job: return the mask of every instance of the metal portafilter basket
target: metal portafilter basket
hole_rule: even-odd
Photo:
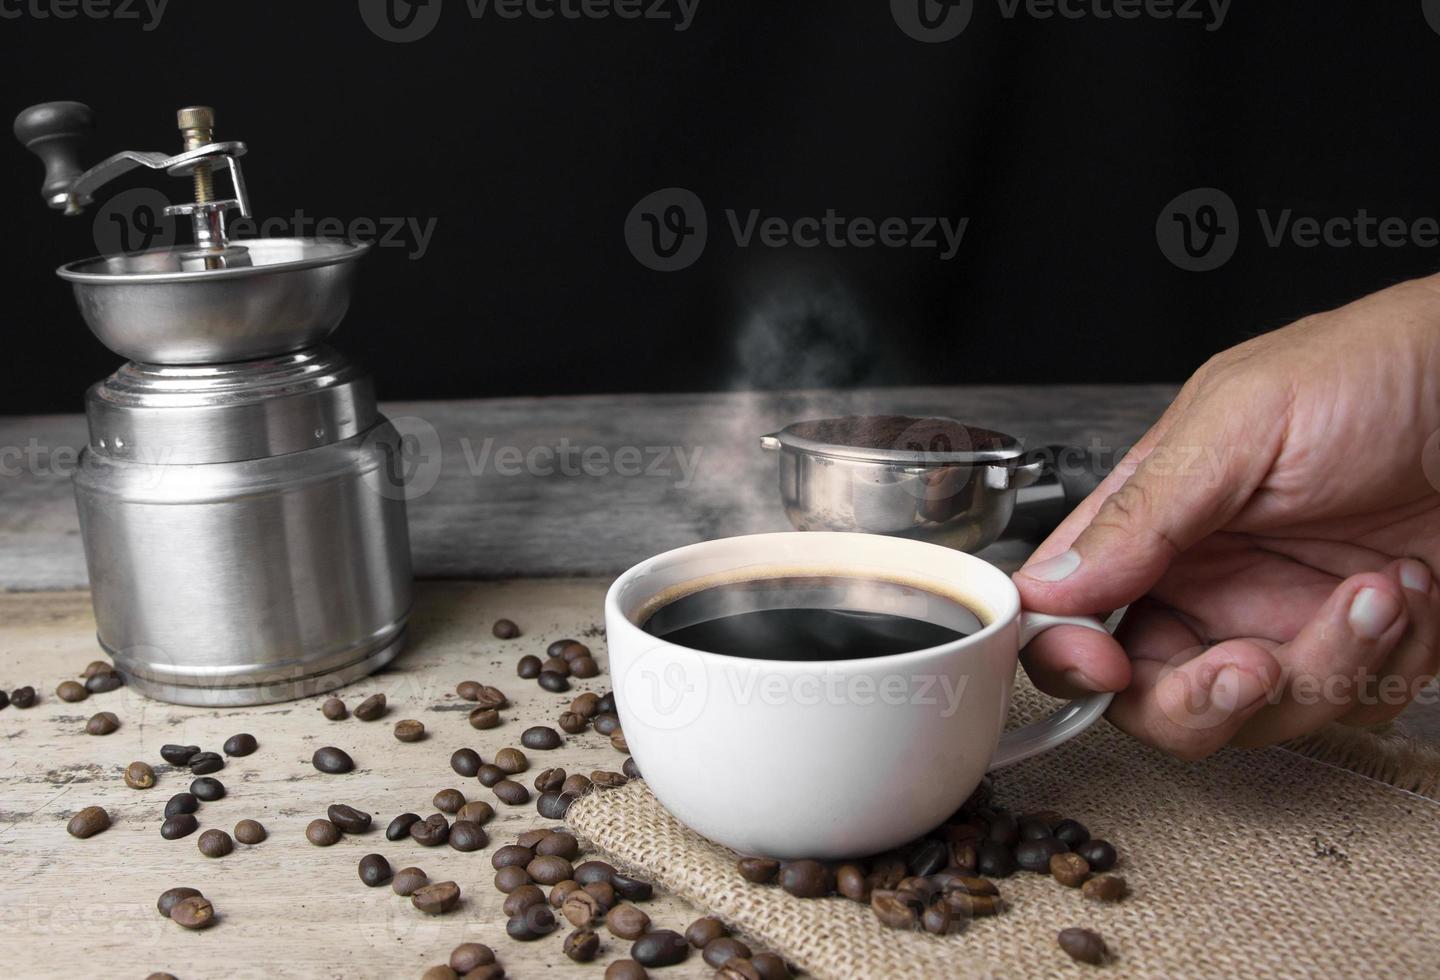
[[[1104,474],[1094,452],[1052,445],[1027,452],[1018,439],[1000,432],[971,426],[950,418],[882,415],[838,417],[797,422],[760,439],[764,448],[778,453],[779,493],[788,520],[801,531],[853,531],[913,537],[968,552],[980,551],[1006,534],[1041,539],[1097,487]]]
[[[230,241],[225,223],[228,212],[252,213],[240,163],[246,144],[215,139],[213,109],[191,106],[178,112],[182,152],[121,151],[85,171],[78,161],[94,115],[80,102],[53,102],[27,108],[15,119],[14,134],[46,164],[42,193],[49,205],[72,216],[84,211],[103,184],[138,168],[186,179],[196,200],[165,208],[166,215],[190,218],[194,244],[86,259],[59,268],[94,336],[130,362],[86,392],[89,439],[73,479],[100,643],[132,686],[167,701],[207,705],[265,703],[304,696],[358,679],[395,657],[403,647],[411,602],[411,567],[399,435],[378,410],[370,376],[323,342],[347,312],[358,262],[369,246],[346,241],[294,238]],[[221,176],[229,178],[230,196],[215,193]]]

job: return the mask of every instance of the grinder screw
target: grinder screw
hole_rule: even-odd
[[[186,151],[194,149],[214,141],[215,114],[213,108],[205,106],[189,106],[177,111],[177,124],[183,138],[183,147]],[[197,163],[193,174],[196,203],[207,203],[214,199],[211,167],[208,162]]]

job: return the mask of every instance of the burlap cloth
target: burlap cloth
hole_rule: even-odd
[[[1284,749],[1228,751],[1202,763],[1182,763],[1145,747],[1102,723],[1064,747],[996,774],[997,801],[1017,810],[1053,808],[1075,817],[1117,845],[1132,895],[1119,905],[1100,906],[1042,876],[1021,873],[1000,883],[1009,910],[995,918],[977,920],[962,934],[943,938],[881,929],[868,907],[839,898],[804,901],[745,881],[734,871],[735,854],[688,831],[664,810],[642,782],[587,797],[571,807],[567,821],[616,863],[637,871],[726,921],[747,936],[819,978],[1046,977],[1096,969],[1072,963],[1056,945],[1056,932],[1067,926],[1087,927],[1102,933],[1116,957],[1102,975],[1151,978],[1345,976],[1440,977],[1440,804]],[[1052,706],[1020,676],[1010,723],[1021,724]],[[856,772],[855,792],[865,793],[865,775]]]

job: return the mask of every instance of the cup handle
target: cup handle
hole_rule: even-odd
[[[1023,760],[1053,748],[1074,737],[1090,727],[1107,709],[1113,698],[1113,692],[1091,694],[1070,702],[1046,718],[1002,734],[990,768],[994,770]],[[1109,632],[1099,620],[1089,617],[1056,616],[1023,610],[1021,617],[1019,645],[1022,649],[1040,633],[1055,626],[1066,625],[1080,626],[1102,632]]]

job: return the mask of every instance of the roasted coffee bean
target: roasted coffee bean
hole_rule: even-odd
[[[694,947],[702,950],[711,942],[729,935],[729,930],[720,919],[710,916],[706,916],[696,920],[689,925],[684,934],[688,942]]]
[[[620,722],[617,714],[611,713],[598,713],[592,719],[592,726],[598,734],[608,737],[620,728]]]
[[[537,682],[542,689],[552,693],[562,693],[570,689],[570,683],[566,676],[557,672],[543,669],[538,675]]]
[[[535,726],[528,729],[522,734],[521,743],[525,748],[535,750],[550,750],[557,749],[563,744],[563,740],[558,732],[546,726]]]
[[[499,848],[492,854],[491,861],[492,867],[497,870],[511,866],[525,867],[534,859],[535,854],[532,848],[518,844],[508,844]]]
[[[1118,860],[1115,848],[1109,842],[1098,839],[1090,839],[1073,849],[1086,860],[1093,872],[1104,872],[1113,868]]]
[[[509,893],[503,903],[502,909],[507,917],[518,915],[530,906],[546,902],[545,894],[542,888],[534,884],[528,884],[520,887]]]
[[[560,909],[564,901],[569,895],[582,890],[580,884],[571,878],[556,884],[550,891],[548,902],[553,908]]]
[[[548,935],[558,927],[554,914],[547,906],[541,905],[531,907],[521,914],[510,918],[506,925],[507,936],[519,941],[533,941]]]
[[[521,632],[517,624],[507,618],[502,618],[495,621],[492,627],[492,632],[495,637],[501,639],[512,639],[520,636]]]
[[[456,789],[443,789],[434,795],[432,802],[436,809],[447,814],[455,814],[466,802],[465,795]]]
[[[487,787],[492,788],[501,781],[507,778],[507,773],[497,765],[490,763],[486,763],[481,765],[477,772],[478,782]]]
[[[602,882],[609,883],[616,872],[613,866],[603,861],[594,860],[585,862],[575,867],[574,879],[583,886],[595,882]]]
[[[87,678],[84,682],[85,688],[92,693],[105,693],[119,688],[124,682],[123,676],[116,672],[98,673]]]
[[[869,878],[872,889],[893,890],[908,874],[908,864],[897,854],[891,852],[871,860]]]
[[[482,708],[502,709],[508,705],[508,700],[505,694],[497,688],[487,685],[482,685],[477,693],[477,704]]]
[[[349,805],[343,804],[332,804],[327,809],[327,818],[342,831],[349,834],[362,834],[368,831],[372,824],[372,815]]]
[[[630,750],[626,739],[622,730],[617,730],[610,735],[610,741],[613,748],[620,752],[628,754]]]
[[[537,679],[541,673],[542,663],[539,657],[532,655],[526,655],[518,659],[516,667],[518,676],[523,679]]]
[[[806,898],[821,897],[828,894],[833,889],[829,869],[819,862],[808,859],[784,863],[781,867],[779,881],[783,890],[797,897]]]
[[[236,824],[233,834],[235,839],[243,844],[252,846],[264,841],[268,835],[262,824],[252,819],[243,819]]]
[[[571,834],[564,831],[557,831],[549,834],[535,845],[535,851],[538,856],[554,856],[566,859],[572,859],[579,851],[578,840]]]
[[[936,873],[947,865],[949,857],[949,848],[944,842],[932,839],[922,841],[911,856],[908,865],[911,874],[917,876],[928,876]]]
[[[37,695],[33,687],[28,685],[13,690],[9,696],[11,704],[18,709],[27,709],[33,706],[37,701]]]
[[[557,832],[549,828],[536,828],[521,833],[514,842],[522,847],[528,848],[533,851],[540,841]]]
[[[1049,824],[1029,818],[1022,818],[1018,823],[1020,841],[1045,839],[1054,836],[1053,827]]]
[[[503,779],[491,788],[500,801],[510,805],[522,805],[530,800],[529,789],[512,779]]]
[[[595,898],[603,915],[619,903],[619,897],[611,884],[606,881],[592,881],[585,883],[581,886],[583,891]]]
[[[460,975],[447,965],[434,965],[425,970],[421,975],[421,980],[461,980]]]
[[[769,884],[774,882],[778,873],[780,865],[778,861],[757,857],[746,857],[740,859],[737,863],[738,872],[748,881],[759,884]]]
[[[173,795],[167,802],[164,811],[164,816],[168,818],[177,814],[190,814],[196,812],[199,808],[199,799],[190,793],[184,792]]]
[[[9,705],[10,701],[9,694],[2,690],[0,690],[0,710],[2,710]]]
[[[421,819],[416,813],[406,812],[394,817],[387,827],[385,834],[388,841],[399,841],[409,836],[410,827]]]
[[[588,725],[587,719],[576,713],[568,711],[560,715],[557,722],[561,730],[567,734],[578,734],[584,731]]]
[[[425,736],[425,727],[422,722],[412,719],[404,719],[396,723],[393,730],[394,737],[401,742],[412,743],[422,740]]]
[[[544,885],[554,885],[561,881],[571,879],[573,872],[573,868],[570,862],[564,858],[554,855],[535,856],[526,866],[526,871],[535,882]]]
[[[222,747],[225,755],[233,757],[242,757],[250,755],[258,749],[258,743],[254,736],[247,733],[241,733],[232,736],[226,740]]]
[[[193,775],[201,776],[220,771],[225,765],[224,759],[217,753],[205,751],[192,756],[187,764]]]
[[[642,779],[640,771],[633,758],[627,758],[622,767],[622,773],[631,779]]]
[[[206,928],[214,922],[214,910],[212,904],[201,895],[193,895],[180,900],[170,910],[170,919],[186,929],[198,930]]]
[[[522,773],[528,769],[528,758],[518,749],[507,747],[498,751],[494,759],[494,764],[510,775]]]
[[[459,973],[464,974],[483,966],[487,966],[496,963],[495,954],[491,948],[481,943],[469,942],[458,946],[450,953],[449,966]]]
[[[484,848],[488,842],[488,837],[485,831],[478,825],[469,821],[457,820],[450,828],[448,842],[453,849],[463,852],[471,852]]]
[[[971,895],[987,895],[994,896],[999,894],[997,886],[986,878],[963,875],[953,875],[944,882],[943,888],[948,892],[960,892]]]
[[[541,795],[537,801],[537,811],[543,818],[555,820],[564,819],[569,807],[577,798],[571,794],[550,792]]]
[[[345,751],[333,746],[327,746],[316,750],[312,757],[312,763],[315,769],[323,773],[332,774],[341,774],[351,772],[355,768],[353,760]]]
[[[653,897],[653,886],[648,882],[614,872],[609,880],[618,895],[631,902],[648,901]]]
[[[1012,814],[1002,811],[995,811],[988,817],[986,839],[1013,848],[1019,841],[1019,833],[1018,822]]]
[[[82,679],[88,679],[99,674],[114,673],[116,669],[109,662],[98,660],[89,662],[81,674]]]
[[[73,680],[62,681],[58,686],[55,693],[63,701],[72,703],[85,700],[90,693],[83,684]]]
[[[497,890],[507,894],[525,885],[534,883],[523,866],[511,865],[500,868],[494,876],[494,885]]]
[[[342,836],[338,827],[330,821],[325,819],[315,819],[308,824],[305,833],[307,840],[314,845],[323,847],[330,846],[338,842]]]
[[[565,659],[564,654],[569,645],[584,646],[571,638],[564,638],[556,640],[549,644],[546,650],[546,656],[550,658],[560,658]]]
[[[872,910],[882,925],[894,929],[915,929],[919,924],[920,911],[912,900],[895,891],[877,889],[872,892],[870,902]]]
[[[1067,819],[1059,822],[1056,826],[1054,832],[1054,837],[1064,843],[1071,849],[1091,839],[1088,829],[1081,823],[1072,819]]]
[[[155,785],[156,778],[153,768],[146,763],[137,761],[129,764],[124,772],[123,780],[128,787],[135,789],[149,789]]]
[[[1053,856],[1066,853],[1068,849],[1064,843],[1055,838],[1044,838],[1044,839],[1020,842],[1014,849],[1015,862],[1025,870],[1045,874],[1050,874],[1050,861]]]
[[[450,830],[449,822],[443,814],[436,813],[430,815],[423,820],[414,822],[409,828],[409,832],[412,839],[423,846],[431,847],[441,845],[447,842]]]
[[[383,716],[386,710],[387,700],[383,693],[376,693],[363,700],[354,710],[355,717],[363,721],[374,721]]]
[[[681,935],[671,930],[662,929],[649,932],[637,939],[632,945],[630,952],[632,958],[646,967],[662,967],[677,964],[685,960],[689,954],[690,946]]]
[[[337,721],[345,719],[348,715],[348,710],[345,704],[341,699],[332,697],[327,699],[322,705],[321,710],[325,718],[332,721]]]
[[[742,957],[733,957],[713,975],[718,980],[763,980],[760,974],[749,959]]]
[[[222,782],[210,776],[202,776],[193,780],[189,786],[189,792],[202,801],[211,802],[221,799],[226,795],[226,789]]]
[[[86,723],[85,730],[87,734],[99,736],[109,735],[118,729],[120,725],[118,717],[113,712],[99,712],[91,717]]]
[[[582,928],[573,931],[564,940],[563,951],[567,957],[576,962],[590,962],[597,956],[600,946],[600,938],[594,931]]]
[[[962,891],[950,891],[944,893],[944,899],[949,906],[952,914],[964,918],[971,918],[994,915],[1004,907],[999,895],[972,895]]]
[[[566,778],[566,771],[562,768],[548,768],[541,771],[534,781],[534,788],[541,793],[559,791],[563,785]]]
[[[201,854],[210,858],[216,858],[225,856],[231,853],[234,848],[233,841],[230,835],[222,830],[212,828],[203,832],[198,839],[197,845]]]
[[[561,903],[561,914],[575,927],[587,927],[600,919],[607,911],[593,895],[583,890],[572,891]]]
[[[377,853],[373,853],[362,857],[358,865],[358,875],[363,884],[369,887],[376,887],[390,881],[393,876],[392,868],[385,857]]]
[[[702,947],[702,957],[705,963],[717,969],[721,968],[732,959],[737,957],[747,959],[752,955],[749,947],[741,941],[729,936],[724,936],[715,939]]]
[[[478,730],[486,730],[499,726],[501,719],[499,713],[495,708],[477,708],[469,714],[469,725]]]
[[[644,911],[633,905],[621,904],[612,908],[605,916],[605,925],[609,932],[621,939],[635,940],[646,934],[650,925],[650,918]]]
[[[647,980],[649,975],[642,965],[631,959],[623,959],[612,962],[607,968],[604,975],[604,980]]]
[[[750,961],[760,980],[793,980],[792,973],[781,957],[772,953],[760,953],[752,956]]]
[[[424,871],[415,867],[407,867],[395,873],[392,882],[392,889],[395,894],[406,897],[410,896],[419,888],[425,885],[428,881],[428,877]]]
[[[477,701],[482,687],[479,683],[473,680],[465,680],[456,685],[456,693],[461,699],[472,702]]]
[[[593,657],[585,656],[570,661],[570,665],[573,676],[580,679],[590,679],[599,675],[600,669],[597,661]]]
[[[927,932],[934,935],[943,935],[963,929],[968,922],[967,918],[954,916],[946,899],[942,896],[931,900],[921,915],[921,926]]]
[[[1079,854],[1067,852],[1053,855],[1049,862],[1049,870],[1053,878],[1062,885],[1073,888],[1080,887],[1090,875],[1090,868],[1088,862]]]
[[[541,673],[550,672],[557,673],[565,677],[570,676],[571,670],[569,662],[561,658],[554,658],[552,657],[542,662],[541,669]]]
[[[568,777],[560,788],[560,792],[569,794],[577,798],[582,796],[590,790],[591,782],[589,778],[581,774],[577,773]]]
[[[460,808],[456,815],[456,822],[463,821],[473,823],[478,827],[482,826],[493,818],[495,812],[493,807],[488,803],[483,801],[470,801]]]
[[[475,750],[468,748],[461,748],[452,753],[450,760],[450,765],[453,771],[462,777],[471,778],[475,777],[482,763],[481,757]]]
[[[599,696],[592,692],[586,692],[577,696],[572,700],[569,711],[578,715],[587,722],[598,713]]]
[[[977,849],[977,870],[981,875],[999,878],[1007,877],[1015,872],[1018,866],[1012,848],[997,842],[987,840],[982,842]]]
[[[1059,933],[1057,939],[1058,945],[1071,959],[1093,965],[1103,964],[1107,956],[1107,950],[1103,938],[1093,931],[1081,928],[1066,928]]]
[[[960,873],[973,874],[978,871],[978,851],[976,842],[972,841],[953,842],[949,846],[949,867],[955,869]]]
[[[411,894],[412,904],[418,910],[427,914],[436,915],[446,913],[454,909],[459,902],[460,896],[459,886],[454,881],[445,881],[422,886]]]
[[[1124,878],[1118,875],[1110,874],[1104,874],[1087,880],[1082,886],[1082,894],[1084,898],[1104,903],[1111,903],[1121,901],[1128,893],[1128,887]]]
[[[162,838],[169,840],[176,840],[187,836],[198,829],[198,821],[192,813],[179,813],[165,819],[162,823],[160,830]]]
[[[157,910],[162,917],[169,918],[173,907],[179,902],[187,898],[202,896],[201,892],[196,889],[182,886],[169,889],[162,893],[157,900]]]
[[[871,888],[865,872],[861,866],[853,863],[848,863],[840,866],[836,871],[836,890],[843,896],[857,902],[868,902]]]
[[[626,784],[630,780],[621,773],[603,770],[596,770],[591,773],[589,778],[597,789],[604,790],[618,788]]]

